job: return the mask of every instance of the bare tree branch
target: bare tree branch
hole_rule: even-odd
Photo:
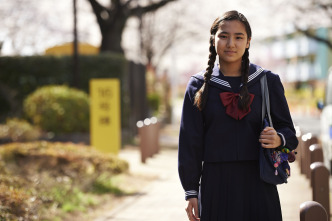
[[[100,28],[104,27],[105,21],[102,17],[102,12],[104,11],[108,11],[106,7],[102,6],[99,2],[96,1],[98,0],[87,0],[89,1],[91,5],[95,15],[97,19],[98,25],[99,23]]]
[[[130,15],[133,16],[140,16],[138,15],[146,13],[148,12],[155,11],[160,8],[169,3],[178,0],[161,0],[160,2],[154,3],[144,7],[141,7],[139,6],[130,10]]]
[[[133,3],[133,0],[129,0],[123,4],[124,7],[128,7],[129,6],[132,1]]]
[[[323,3],[319,3],[318,6],[325,10],[327,10],[332,9],[332,3],[328,3],[324,4]]]
[[[319,42],[321,42],[325,44],[332,50],[332,41],[328,39],[317,36],[316,34],[309,30],[304,30],[297,27],[296,26],[297,31],[301,32],[302,33],[308,37],[313,39]]]

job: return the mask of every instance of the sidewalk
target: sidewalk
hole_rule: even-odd
[[[177,126],[168,125],[161,134],[161,140],[162,147],[161,152],[152,158],[148,159],[146,164],[140,163],[140,154],[138,149],[125,149],[120,152],[120,157],[127,160],[130,164],[131,172],[141,174],[148,174],[158,177],[146,186],[142,188],[141,195],[129,197],[126,200],[111,211],[101,215],[94,221],[163,221],[170,220],[181,221],[188,220],[184,209],[186,205],[184,198],[184,194],[178,177],[177,168]],[[278,186],[284,221],[299,221],[299,208],[301,203],[311,200],[311,190],[309,186],[309,181],[301,174],[297,163],[291,164],[292,170],[292,176],[289,180],[288,184]]]

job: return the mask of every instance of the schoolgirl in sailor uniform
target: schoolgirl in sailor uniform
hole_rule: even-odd
[[[281,81],[278,75],[249,62],[249,48],[251,37],[251,30],[248,22],[244,16],[236,11],[225,12],[222,17],[216,19],[211,28],[209,64],[207,70],[199,73],[191,77],[188,83],[184,99],[179,138],[178,168],[180,178],[188,205],[186,209],[189,220],[214,221],[281,221],[282,217],[278,193],[276,186],[264,182],[260,179],[258,158],[260,145],[266,148],[285,147],[291,150],[295,149],[298,143]],[[271,116],[275,128],[267,128],[262,131],[262,100],[260,79],[263,75],[267,76],[270,98]]]

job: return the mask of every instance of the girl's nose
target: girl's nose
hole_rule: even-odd
[[[227,47],[232,47],[234,44],[234,40],[232,38],[228,38],[227,45]]]

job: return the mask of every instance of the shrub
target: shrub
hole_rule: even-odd
[[[45,86],[38,89],[27,97],[24,101],[24,105],[23,110],[27,117],[36,125],[42,129],[49,132],[60,133],[87,132],[89,129],[89,100],[88,96],[85,92],[65,86],[49,85],[50,86]]]
[[[6,124],[4,125],[0,125],[0,139],[8,139],[12,141],[30,141],[37,140],[40,136],[41,134],[39,130],[31,125],[30,123],[24,120],[15,118],[11,118],[13,119],[7,119]]]
[[[159,109],[160,103],[160,98],[159,94],[155,93],[152,93],[148,94],[148,102],[150,109],[153,113],[155,115],[157,114]]]

